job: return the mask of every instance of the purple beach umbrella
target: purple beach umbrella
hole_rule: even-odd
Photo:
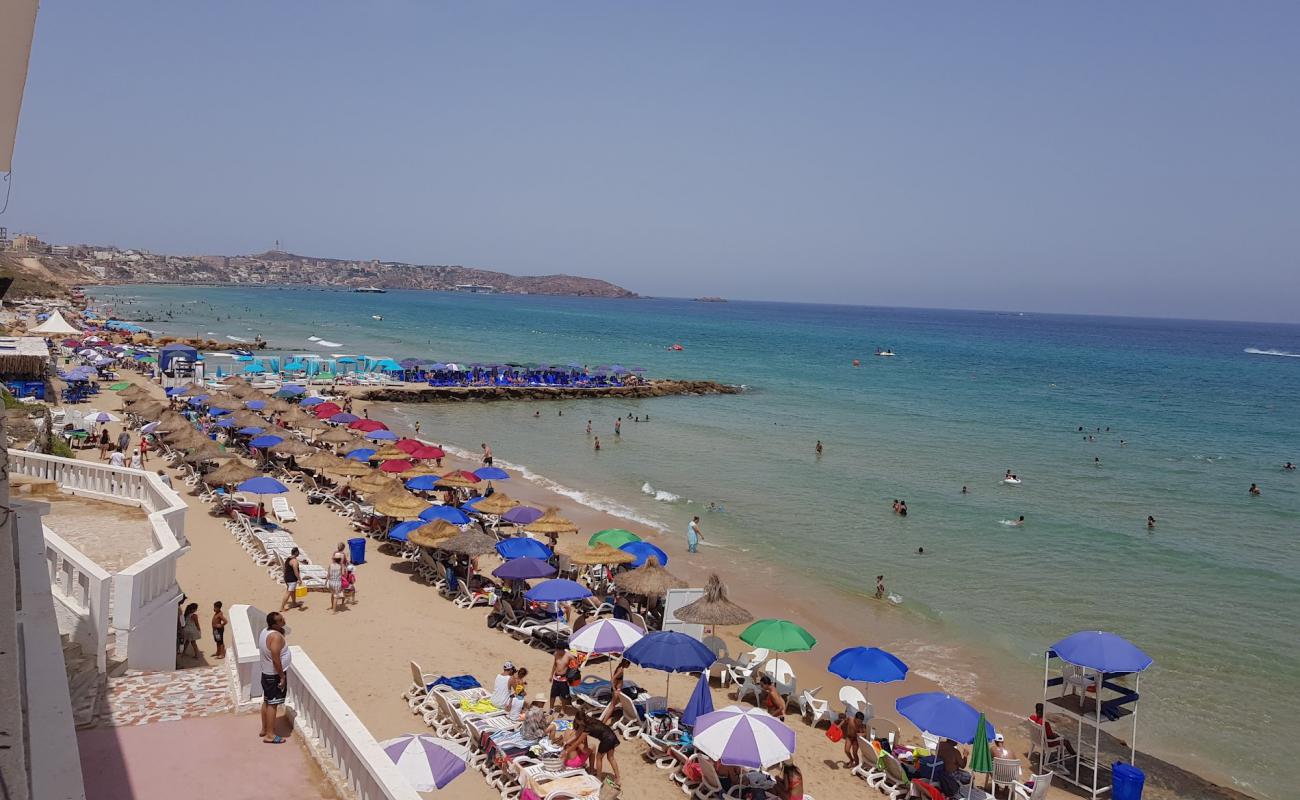
[[[697,750],[723,764],[758,769],[763,769],[790,759],[795,751],[795,734],[786,724],[760,709],[750,707],[730,706],[721,710],[701,715],[697,718],[693,739]]]
[[[422,734],[407,734],[382,742],[380,746],[396,766],[398,770],[416,792],[428,792],[444,787],[465,771],[468,754],[464,747],[454,742]]]
[[[532,523],[542,516],[544,512],[536,508],[525,506],[516,506],[505,513],[501,518],[504,521],[516,525],[527,525]]]

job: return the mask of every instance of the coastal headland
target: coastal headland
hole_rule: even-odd
[[[741,387],[708,380],[662,380],[645,381],[628,385],[580,387],[508,386],[430,386],[419,384],[400,386],[368,387],[363,386],[337,387],[359,399],[374,402],[426,403],[453,401],[544,400],[558,400],[599,397],[620,398],[644,398],[674,396],[725,395],[741,393]]]

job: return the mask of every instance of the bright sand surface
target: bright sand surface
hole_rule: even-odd
[[[486,609],[460,610],[414,576],[408,566],[367,542],[367,563],[358,568],[358,604],[331,614],[327,594],[311,593],[306,611],[287,612],[291,643],[304,647],[378,740],[423,729],[400,696],[411,681],[409,661],[434,674],[472,674],[488,686],[505,659],[530,669],[530,694],[546,690],[551,657],[485,625]],[[798,676],[799,690],[820,686],[834,706],[842,680],[826,672],[825,663],[842,647],[867,644],[887,649],[929,647],[953,657],[943,642],[919,643],[906,621],[887,604],[799,585],[776,564],[754,562],[740,574],[722,574],[731,598],[756,616],[792,619],[813,632],[819,642],[812,652],[786,655]],[[201,605],[207,654],[212,649],[206,622],[213,602],[248,603],[264,610],[279,608],[284,592],[263,568],[256,566],[208,507],[177,484],[191,509],[186,528],[193,550],[179,562],[178,579],[191,600]],[[842,747],[799,720],[793,701],[787,719],[799,737],[795,762],[803,771],[806,791],[822,800],[876,795],[845,768]],[[1042,690],[1035,686],[997,686],[979,683],[962,698],[985,711],[1023,761],[1029,745],[1023,719]],[[498,485],[512,497],[538,507],[557,506],[583,533],[560,539],[561,552],[578,552],[593,531],[627,526],[626,520],[601,513],[520,479]],[[355,535],[343,519],[317,505],[309,505],[303,492],[293,487],[287,496],[300,518],[287,527],[314,562],[323,563],[340,542]],[[1244,794],[1212,784],[1185,770],[1139,755],[1139,765],[1147,771],[1147,797],[1245,798]],[[640,742],[624,742],[617,750],[625,797],[634,799],[678,796],[666,773],[642,761]],[[906,681],[868,687],[876,715],[899,722],[906,740],[919,742],[919,733],[892,709],[897,696],[941,688],[919,673],[924,665],[914,663]],[[684,536],[646,536],[670,555],[670,571],[694,586],[702,586],[711,570],[707,546],[694,556],[685,552]],[[458,797],[489,798],[497,795],[471,772],[453,784]],[[628,677],[654,692],[665,684],[665,673],[631,668]],[[696,682],[679,675],[671,685],[670,701],[680,708]],[[736,638],[740,629],[718,629],[733,656],[750,649]],[[991,674],[972,654],[958,654],[970,665],[970,676]],[[731,688],[713,690],[715,708],[732,703]],[[443,464],[449,468],[479,466],[448,457]],[[128,379],[144,384],[161,397],[161,388],[131,374]],[[484,556],[479,569],[490,573],[497,559]],[[98,459],[98,450],[82,450],[79,458]],[[100,399],[100,407],[115,405],[111,396]],[[864,595],[875,576],[863,576]],[[598,675],[608,668],[602,664],[590,668]],[[501,431],[499,441],[509,442],[509,431]],[[147,467],[158,469],[156,457]]]

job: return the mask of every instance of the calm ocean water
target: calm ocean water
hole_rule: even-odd
[[[710,378],[752,387],[740,396],[643,400],[407,406],[401,412],[424,420],[424,435],[469,449],[490,440],[499,459],[522,465],[589,502],[677,532],[693,512],[705,514],[710,543],[789,564],[837,587],[863,590],[883,571],[909,612],[938,624],[951,639],[992,653],[1015,678],[1033,682],[1044,645],[1079,628],[1105,628],[1127,635],[1154,656],[1156,665],[1144,680],[1141,741],[1197,756],[1258,794],[1282,798],[1300,774],[1286,750],[1300,735],[1295,710],[1300,682],[1300,550],[1300,475],[1279,468],[1300,455],[1300,326],[753,303],[707,304],[674,300],[620,301],[408,292],[368,295],[300,289],[121,287],[93,292],[123,318],[164,317],[149,328],[215,338],[261,334],[286,352],[327,352],[306,337],[340,343],[339,352],[463,361],[532,361],[643,366],[651,376]],[[624,422],[622,437],[613,436],[613,418],[626,413],[651,416],[652,422]],[[582,430],[590,417],[605,448],[596,454]],[[904,519],[891,513],[891,498],[905,498],[911,513]],[[1025,481],[1018,488],[999,485],[1008,467]],[[873,358],[876,346],[892,347],[897,358]],[[1159,520],[1154,533],[1144,527],[1148,513]],[[1252,481],[1262,486],[1262,497],[1247,496]],[[827,447],[819,460],[812,450],[817,438]],[[918,568],[917,546],[932,554]],[[1024,528],[1003,524],[1024,514]]]

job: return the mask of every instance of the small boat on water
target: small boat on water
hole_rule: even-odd
[[[372,315],[371,318],[375,320],[382,321],[383,317],[380,315]]]
[[[353,289],[354,292],[359,293],[386,293],[388,290],[373,286],[366,286],[362,287],[358,287]]]
[[[879,348],[877,348],[874,355],[878,357],[892,357],[896,355],[892,350],[888,349],[883,350]]]

